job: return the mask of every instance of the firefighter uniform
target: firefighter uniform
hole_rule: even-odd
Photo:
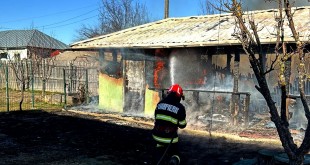
[[[152,131],[152,136],[156,143],[157,154],[155,154],[156,159],[163,158],[169,159],[172,157],[180,162],[179,152],[177,144],[179,139],[178,138],[178,128],[185,128],[187,124],[186,120],[186,116],[185,107],[180,103],[181,97],[182,99],[183,93],[182,88],[177,84],[170,87],[167,97],[160,101],[157,105],[155,111],[155,122],[154,127]]]

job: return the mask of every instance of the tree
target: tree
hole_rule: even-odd
[[[19,85],[21,96],[19,104],[19,110],[22,111],[22,106],[24,99],[24,93],[26,88],[26,84],[28,84],[30,80],[30,64],[28,60],[26,59],[20,59],[20,54],[15,54],[13,59],[10,58],[9,63],[9,65],[12,69],[16,77],[17,84]]]
[[[97,36],[114,32],[139,25],[144,24],[150,21],[146,6],[140,3],[133,0],[101,0],[102,5],[99,10],[100,14],[99,15],[98,24],[94,26],[87,25],[83,25],[78,31],[78,40],[85,39],[95,37]]]
[[[46,95],[46,85],[52,74],[52,71],[55,66],[54,64],[55,58],[50,56],[53,50],[52,49],[40,48],[30,47],[29,50],[32,62],[33,62],[33,71],[42,81],[42,98],[44,99]]]
[[[269,108],[269,112],[271,116],[271,121],[273,121],[275,125],[284,150],[287,154],[291,165],[298,165],[303,164],[305,154],[309,152],[310,148],[310,113],[305,94],[303,82],[307,77],[305,70],[305,52],[304,48],[306,43],[300,40],[299,33],[295,27],[291,3],[287,0],[278,0],[278,14],[275,20],[277,21],[277,40],[275,48],[276,59],[272,64],[270,68],[265,68],[263,60],[264,56],[262,46],[258,32],[257,24],[253,18],[248,19],[244,18],[244,12],[240,1],[236,0],[233,0],[224,2],[227,12],[231,12],[236,19],[236,36],[240,41],[246,54],[248,55],[250,64],[256,77],[258,85],[255,87],[263,96]],[[308,123],[302,143],[298,146],[294,141],[290,132],[286,106],[289,95],[288,86],[289,73],[291,68],[289,61],[292,56],[298,56],[299,60],[298,72],[299,88],[299,92],[306,118]],[[280,68],[278,81],[281,88],[281,105],[279,113],[267,84],[266,75],[268,73],[274,71],[277,61],[279,61]],[[295,46],[288,48],[294,51],[289,52],[285,42],[283,25],[284,19],[287,19],[288,24],[295,40]]]
[[[202,7],[199,9],[202,11],[200,11],[202,15],[206,15],[213,14],[217,13],[218,11],[212,2],[214,1],[208,0],[200,0],[200,5],[198,6]]]

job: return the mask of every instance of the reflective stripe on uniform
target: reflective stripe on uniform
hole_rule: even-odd
[[[181,125],[186,125],[187,124],[186,120],[183,120],[178,123]]]
[[[159,114],[157,114],[155,118],[156,119],[164,120],[170,122],[174,124],[177,124],[178,120],[170,116]]]
[[[181,162],[179,161],[181,161],[179,156],[178,155],[174,155],[171,157],[176,157],[177,158],[179,163]]]
[[[152,135],[155,140],[162,143],[170,143],[171,142],[171,138],[164,138],[153,135]],[[173,137],[172,143],[177,143],[178,141],[178,137],[174,138]]]
[[[158,147],[164,147],[165,145],[160,144],[156,144],[156,147],[160,148]]]

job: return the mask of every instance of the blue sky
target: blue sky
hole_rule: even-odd
[[[24,0],[3,0],[0,7],[1,11],[0,18],[0,31],[7,30],[12,30],[37,29],[67,44],[73,43],[77,35],[77,31],[83,24],[88,25],[93,25],[97,23],[98,14],[98,10],[101,0]],[[200,0],[170,0],[170,17],[178,17],[198,15],[201,12],[199,4]],[[149,11],[151,18],[158,20],[163,18],[164,14],[164,0],[138,0],[142,3],[144,3]]]

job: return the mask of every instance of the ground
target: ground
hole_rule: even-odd
[[[27,110],[29,111],[5,112],[0,113],[0,164],[11,165],[15,164],[22,165],[24,164],[65,165],[89,164],[94,165],[100,164],[109,165],[149,165],[152,158],[152,144],[151,132],[153,120],[148,118],[134,117],[108,113],[87,113],[78,111],[64,110],[43,111],[39,110]],[[281,150],[281,145],[279,144],[276,136],[267,140],[262,139],[241,138],[240,135],[229,135],[212,132],[195,130],[190,127],[180,132],[180,142],[183,164],[186,165],[219,165],[232,164],[243,159],[251,159],[257,157],[257,151],[262,149]],[[246,135],[252,131],[244,131],[243,134]]]

